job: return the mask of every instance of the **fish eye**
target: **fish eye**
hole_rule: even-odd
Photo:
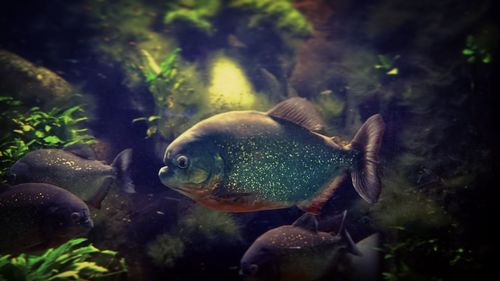
[[[71,219],[76,222],[76,221],[80,220],[81,216],[78,212],[73,212],[71,215]]]
[[[258,269],[258,265],[256,264],[251,264],[250,266],[249,264],[248,270],[251,276],[253,276],[257,274]]]
[[[188,162],[188,158],[186,156],[182,155],[181,155],[179,157],[178,155],[176,162],[177,160],[177,165],[178,167],[183,169],[187,168],[189,163]]]

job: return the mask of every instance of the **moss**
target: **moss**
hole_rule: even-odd
[[[227,246],[233,245],[241,240],[241,230],[233,216],[231,214],[219,212],[196,205],[194,205],[179,221],[176,227],[170,231],[159,235],[153,242],[149,244],[146,250],[148,255],[158,267],[172,267],[185,256],[196,256],[196,253],[205,253],[213,250],[221,245]]]
[[[416,190],[415,186],[406,181],[398,175],[386,175],[383,180],[384,185],[380,200],[380,203],[376,204],[372,210],[374,219],[384,228],[389,229],[396,227],[409,226],[417,227],[426,229],[437,228],[448,225],[452,219],[446,214],[444,209],[431,199],[424,194]]]
[[[165,14],[164,23],[168,25],[186,25],[192,28],[200,30],[208,35],[212,35],[215,30],[211,21],[213,18],[219,11],[221,7],[221,0],[193,1],[179,0],[181,1],[174,2],[169,5],[169,11]]]
[[[313,29],[311,25],[305,17],[293,6],[292,1],[286,0],[272,1],[274,0],[235,0],[229,2],[229,7],[235,8],[252,14],[249,19],[248,26],[252,28],[256,28],[259,26],[271,23],[276,28],[278,32],[287,32],[299,36],[307,36],[311,34]]]
[[[198,206],[195,206],[180,222],[181,232],[193,235],[194,233],[198,233],[208,240],[221,239],[223,236],[225,241],[237,240],[241,238],[240,229],[232,215]]]
[[[185,250],[185,245],[182,239],[178,237],[167,234],[160,234],[154,241],[148,245],[147,252],[148,256],[153,260],[154,264],[158,266],[173,267],[177,259],[181,258],[184,254]]]
[[[327,122],[329,124],[334,124],[336,120],[342,116],[344,112],[345,108],[345,103],[344,99],[335,94],[330,89],[325,91],[321,92],[319,96],[313,100],[315,107],[322,116]]]
[[[218,0],[202,1],[192,1],[180,0],[169,5],[169,9],[165,15],[164,22],[169,25],[171,24],[181,29],[185,26],[197,29],[208,35],[213,35],[217,28],[214,24],[218,16],[228,9],[233,9],[250,15],[247,19],[246,25],[251,29],[257,30],[262,26],[272,25],[277,33],[287,33],[296,36],[306,36],[312,34],[312,26],[302,14],[293,6],[292,1],[284,0],[277,1],[267,0],[242,0],[222,1]]]

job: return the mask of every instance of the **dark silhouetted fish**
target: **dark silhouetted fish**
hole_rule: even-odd
[[[279,281],[290,280],[310,281],[315,280],[348,280],[376,280],[378,275],[378,261],[372,253],[375,252],[372,245],[366,242],[354,244],[344,227],[344,219],[338,234],[334,234],[318,231],[316,217],[306,213],[293,224],[272,229],[260,236],[248,249],[241,260],[241,268],[240,273],[248,280],[262,281],[267,280]],[[360,275],[352,274],[358,271],[365,271],[365,267],[370,271]],[[368,279],[356,279],[359,277]],[[352,262],[354,257],[356,261]],[[370,241],[374,239],[370,237]]]
[[[167,147],[164,158],[165,166],[158,173],[163,184],[183,194],[204,205],[218,210],[240,212],[282,208],[297,205],[308,212],[318,213],[324,204],[328,200],[345,177],[346,172],[350,172],[354,188],[362,198],[371,203],[377,200],[381,187],[378,171],[378,155],[385,124],[380,115],[371,116],[359,130],[352,141],[346,145],[339,144],[336,140],[318,133],[322,128],[322,121],[312,105],[303,98],[291,98],[280,103],[267,113],[254,111],[234,111],[216,115],[200,122],[182,134]]]
[[[130,193],[134,193],[134,187],[127,170],[131,160],[131,150],[127,149],[119,153],[111,165],[95,160],[95,155],[90,147],[83,145],[77,145],[63,150],[59,149],[41,149],[30,152],[20,159],[11,167],[9,172],[15,183],[35,182],[39,182],[51,184],[61,187],[73,193],[93,207],[100,208],[101,203],[113,185],[119,186],[124,191]]]
[[[73,194],[57,186],[41,183],[27,183],[6,188],[0,195],[0,253],[7,253],[14,254],[41,250],[50,247],[56,246],[72,238],[86,234],[92,228],[93,224],[89,216],[89,209],[83,201]]]

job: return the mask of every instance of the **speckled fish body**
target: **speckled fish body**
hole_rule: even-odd
[[[13,186],[0,193],[0,253],[7,253],[11,254],[30,251],[36,251],[62,243],[74,237],[85,234],[92,228],[92,222],[89,216],[89,210],[86,204],[73,194],[61,188],[52,185],[39,183],[28,183]]]
[[[30,152],[16,162],[10,169],[10,174],[14,175],[16,183],[34,182],[47,183],[61,187],[73,193],[92,206],[98,208],[113,184],[117,184],[129,190],[133,190],[133,187],[125,172],[127,168],[130,156],[130,151],[126,150],[117,156],[112,165],[109,165],[97,160],[84,158],[69,151],[58,149],[41,149]]]
[[[216,115],[197,124],[173,141],[166,149],[164,160],[166,165],[159,173],[160,178],[165,185],[178,191],[202,204],[219,210],[232,211],[250,211],[281,208],[297,205],[314,212],[327,200],[348,169],[355,170],[363,163],[363,151],[339,145],[331,139],[311,130],[310,124],[300,124],[268,113],[252,111],[235,111]],[[298,117],[307,120],[307,116],[302,116]]]
[[[241,272],[246,280],[271,280],[275,281],[284,280],[298,280],[307,281],[318,280],[326,275],[337,275],[338,279],[332,280],[345,280],[340,278],[338,269],[345,265],[349,256],[360,255],[359,250],[342,226],[338,234],[318,231],[316,219],[311,214],[305,214],[292,225],[281,226],[270,230],[258,237],[247,250],[241,260]]]

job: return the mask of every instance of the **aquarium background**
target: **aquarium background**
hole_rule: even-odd
[[[165,147],[178,135],[197,122],[220,112],[251,109],[265,111],[288,97],[301,96],[312,102],[327,124],[326,133],[348,142],[365,119],[376,113],[381,113],[387,125],[381,153],[383,191],[378,202],[370,206],[360,200],[347,183],[329,202],[320,217],[326,222],[348,208],[348,228],[355,241],[379,231],[384,239],[380,249],[383,262],[380,280],[480,280],[495,266],[498,213],[498,120],[497,111],[498,89],[493,76],[498,63],[499,32],[494,1],[316,0],[288,1],[284,0],[132,1],[61,1],[43,1],[9,1],[2,3],[0,11],[0,77],[1,139],[0,148],[2,183],[8,184],[7,168],[28,151],[45,147],[60,148],[80,141],[92,145],[100,160],[111,162],[117,153],[127,148],[133,148],[132,177],[138,193],[130,195],[111,190],[100,209],[90,209],[96,225],[87,238],[95,247],[114,250],[126,263],[127,273],[107,276],[111,280],[239,280],[239,262],[244,252],[259,235],[272,228],[291,223],[303,213],[297,208],[246,213],[225,213],[204,208],[161,184],[157,176]]]

